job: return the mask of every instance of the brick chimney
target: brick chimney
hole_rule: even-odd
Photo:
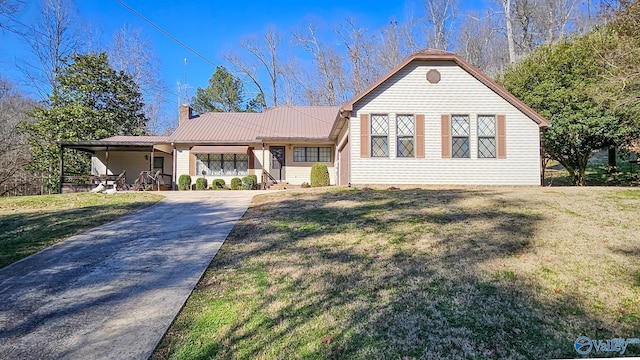
[[[180,125],[184,122],[188,120],[192,117],[192,111],[191,107],[187,104],[183,104],[179,106],[179,120],[178,125]]]

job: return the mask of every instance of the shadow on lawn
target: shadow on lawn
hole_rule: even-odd
[[[139,201],[130,203],[89,206],[65,210],[24,212],[8,215],[0,215],[0,228],[2,232],[0,236],[0,269],[10,264],[57,242],[63,239],[91,228],[111,221],[121,216],[149,206],[157,201]]]
[[[228,208],[213,202],[186,202],[166,200],[142,212],[120,217],[117,221],[89,230],[23,260],[0,269],[0,358],[108,358],[128,357],[140,350],[139,358],[147,358],[160,336],[173,317],[172,309],[178,310],[183,299],[160,294],[167,289],[184,289],[180,295],[186,296],[190,288],[188,282],[196,278],[213,257],[215,244],[223,242],[223,236],[233,225],[232,217],[242,214],[237,207]],[[44,215],[39,221],[51,221],[64,228],[62,218],[100,216],[103,207],[96,206],[80,211],[61,211]],[[170,310],[144,315],[146,303],[161,302],[163,307]],[[190,221],[176,221],[176,214],[190,214]],[[214,225],[220,233],[204,232],[200,229]],[[20,217],[4,217],[2,221],[19,223]]]
[[[484,264],[526,255],[532,249],[537,229],[553,219],[535,209],[536,200],[501,197],[499,190],[425,190],[419,189],[386,191],[353,189],[332,191],[253,206],[236,226],[211,266],[198,291],[215,293],[231,302],[247,302],[241,318],[229,328],[211,328],[216,340],[189,352],[192,358],[310,357],[315,358],[534,358],[576,357],[573,345],[576,338],[585,334],[601,339],[617,336],[604,320],[590,316],[571,292],[560,292],[550,301],[540,298],[535,278],[526,278],[507,269],[488,271]],[[235,282],[220,284],[211,279],[227,269],[238,276]],[[248,299],[237,288],[254,287],[255,293]],[[628,347],[627,354],[637,350]]]

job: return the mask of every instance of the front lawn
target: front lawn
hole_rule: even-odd
[[[185,306],[152,357],[156,359],[239,359],[342,358],[346,359],[541,358],[578,357],[573,344],[580,335],[596,339],[640,337],[640,190],[607,188],[502,188],[358,189],[334,188],[292,191],[256,197],[250,209],[237,224]],[[624,355],[640,355],[640,345],[629,345]],[[593,350],[592,356],[614,355]]]
[[[130,213],[151,205],[163,198],[159,195],[147,193],[120,193],[112,195],[85,193],[72,194],[10,197],[0,197],[0,268],[41,250],[73,235],[113,220],[120,216]]]

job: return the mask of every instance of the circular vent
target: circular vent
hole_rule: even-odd
[[[441,75],[438,70],[432,69],[428,71],[426,77],[429,82],[433,84],[439,83],[441,79]]]

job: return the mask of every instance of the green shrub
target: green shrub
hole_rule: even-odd
[[[196,190],[206,190],[208,186],[206,177],[205,179],[204,177],[201,178],[197,178],[196,183]]]
[[[249,175],[242,178],[242,188],[245,190],[253,190],[257,189],[257,175]]]
[[[311,173],[311,186],[316,187],[329,186],[330,180],[328,169],[326,165],[317,163],[312,166]]]
[[[226,188],[225,187],[225,183],[224,179],[214,179],[212,182],[212,187],[214,190],[218,190]]]
[[[232,178],[230,185],[231,190],[236,190],[240,189],[242,185],[242,181],[241,179],[236,177],[237,178]]]
[[[190,190],[191,188],[191,176],[184,174],[179,177],[178,184],[179,190]]]
[[[257,175],[253,174],[252,175],[248,175],[249,178],[253,179],[253,185],[254,183],[253,189],[256,190],[258,189],[258,180]]]

